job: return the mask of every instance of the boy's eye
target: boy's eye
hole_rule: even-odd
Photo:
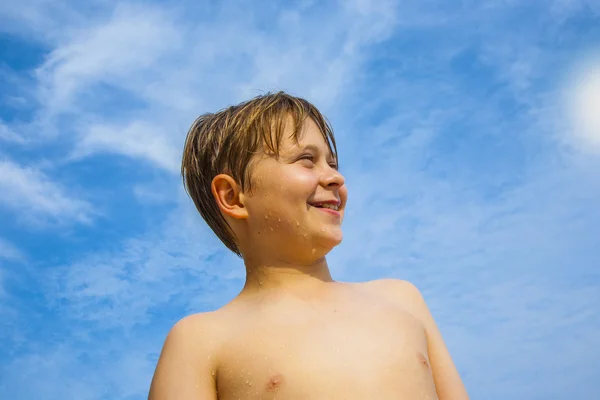
[[[314,157],[312,156],[313,155],[307,154],[302,156],[298,159],[301,160],[308,160],[312,162],[314,161]]]
[[[315,156],[311,154],[305,154],[298,158],[298,161],[303,160],[307,160],[309,161],[311,165],[315,163]],[[333,161],[332,161],[328,163],[331,168],[337,170],[338,168],[338,164]]]

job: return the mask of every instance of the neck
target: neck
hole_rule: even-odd
[[[242,292],[249,293],[270,290],[300,290],[298,291],[310,290],[326,283],[334,282],[331,276],[325,257],[323,257],[313,263],[306,265],[296,263],[277,261],[276,262],[270,261],[269,262],[246,259],[245,263],[247,275],[245,284]]]

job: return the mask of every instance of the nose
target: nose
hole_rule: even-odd
[[[342,187],[345,183],[345,179],[343,175],[336,169],[328,165],[323,172],[322,177],[322,183],[324,187]]]

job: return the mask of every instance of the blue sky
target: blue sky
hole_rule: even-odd
[[[285,90],[313,101],[331,119],[339,144],[341,166],[350,191],[343,243],[328,257],[334,277],[345,282],[391,277],[410,280],[423,291],[473,399],[586,399],[600,396],[600,146],[600,2],[596,0],[376,1],[354,0],[335,2],[134,2],[21,0],[0,5],[0,397],[10,399],[144,399],[162,343],[171,325],[186,314],[219,308],[236,294],[243,284],[243,266],[210,232],[183,191],[178,171],[186,131],[198,114],[217,110],[269,90]]]

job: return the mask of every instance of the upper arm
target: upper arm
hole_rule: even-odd
[[[192,399],[217,400],[216,384],[214,372],[214,364],[211,354],[211,350],[202,336],[202,328],[200,328],[198,318],[194,316],[183,319],[173,326],[166,339],[152,380],[148,400]]]
[[[440,331],[423,297],[420,292],[415,286],[408,282],[402,282],[404,288],[402,290],[407,298],[411,310],[414,314],[422,323],[426,332],[428,352],[430,364],[438,396],[440,400],[463,400],[469,398],[466,390],[449,352],[446,346]]]

